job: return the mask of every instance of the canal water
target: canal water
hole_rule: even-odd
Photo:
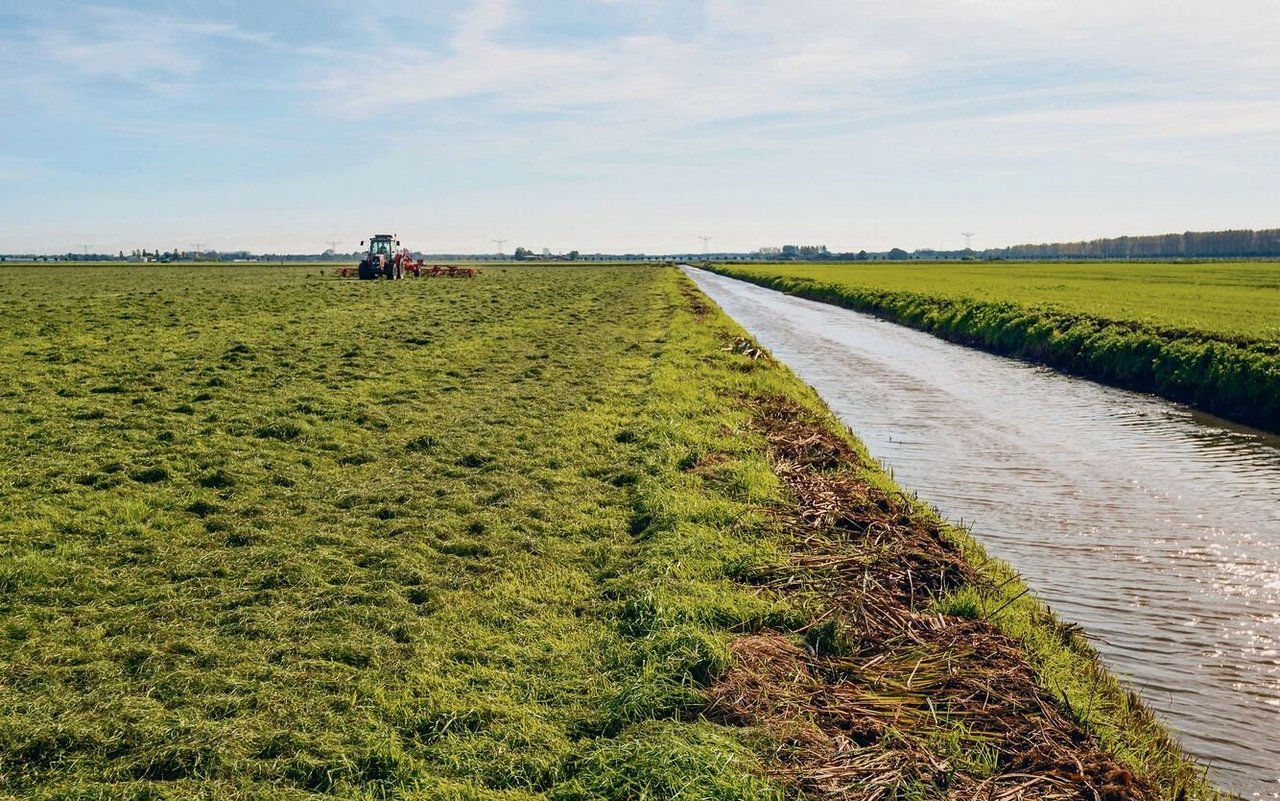
[[[1226,423],[1161,399],[1104,386],[1015,360],[986,354],[859,313],[794,297],[688,267],[691,278],[733,318],[817,391],[903,485],[973,532],[989,552],[1012,564],[1060,615],[1085,627],[1108,665],[1169,721],[1188,750],[1208,766],[1218,785],[1248,798],[1280,798],[1280,438]]]

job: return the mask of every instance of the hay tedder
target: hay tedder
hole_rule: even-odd
[[[426,265],[421,259],[414,259],[408,250],[400,247],[400,242],[394,234],[377,234],[369,239],[368,250],[357,267],[345,267],[337,269],[337,274],[343,277],[357,277],[361,280],[374,280],[384,277],[390,280],[402,279],[407,276],[452,277],[473,277],[479,273],[477,268],[448,265]]]

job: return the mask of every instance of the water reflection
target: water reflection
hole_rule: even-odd
[[[688,272],[715,301],[822,395],[906,487],[918,492],[951,519],[970,523],[989,551],[1015,565],[1043,598],[1065,617],[1086,626],[1109,665],[1175,726],[1188,750],[1210,765],[1220,785],[1246,796],[1280,798],[1280,438],[1244,428],[1157,399],[1107,387],[968,349],[864,315],[792,297],[701,271]]]

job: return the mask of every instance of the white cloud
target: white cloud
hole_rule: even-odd
[[[347,116],[366,116],[457,98],[490,98],[497,109],[571,114],[590,109],[601,127],[654,118],[699,124],[765,113],[857,114],[878,108],[902,113],[946,103],[999,102],[1037,82],[1036,70],[1063,75],[1056,86],[1040,88],[1028,96],[1084,102],[1081,86],[1093,92],[1140,93],[1148,96],[1275,93],[1269,78],[1280,71],[1280,50],[1267,44],[1280,37],[1280,17],[1255,0],[1232,0],[1238,11],[1200,4],[1040,0],[976,0],[945,4],[915,0],[885,3],[707,0],[705,30],[689,38],[662,31],[599,39],[570,49],[559,43],[519,42],[520,20],[537,12],[508,0],[479,0],[460,18],[454,37],[444,53],[400,45],[376,61],[359,54],[329,52],[313,85],[327,106]],[[1000,85],[1021,80],[1027,87]]]
[[[1277,164],[1257,157],[1280,138],[1280,50],[1267,44],[1280,38],[1280,19],[1269,0],[1224,0],[1213,5],[1139,0],[1025,0],[806,2],[802,0],[707,0],[703,25],[598,38],[571,49],[520,37],[522,20],[535,13],[533,3],[481,3],[444,52],[403,49],[395,68],[336,59],[318,89],[325,106],[369,116],[442,109],[441,99],[474,98],[469,136],[423,145],[403,144],[401,152],[519,155],[524,171],[570,177],[584,187],[620,187],[646,197],[670,181],[695,183],[733,219],[719,222],[720,231],[795,227],[798,201],[815,228],[828,230],[873,205],[885,207],[879,222],[905,243],[910,228],[975,214],[1004,216],[983,228],[988,236],[1021,241],[1020,219],[1039,213],[1039,225],[1122,226],[1131,207],[1150,216],[1129,224],[1143,228],[1181,202],[1175,227],[1238,217],[1246,224],[1277,210],[1274,202],[1248,205]],[[1139,204],[1106,192],[1116,171],[1124,172],[1130,192],[1155,192]],[[1204,189],[1230,174],[1234,199],[1227,205]],[[531,122],[501,118],[500,110],[546,112]],[[645,219],[661,219],[667,199]],[[799,199],[787,184],[806,187]],[[718,216],[701,202],[699,214]]]
[[[437,53],[406,46],[397,47],[375,63],[356,54],[325,52],[327,65],[314,85],[343,114],[370,115],[399,106],[452,98],[488,96],[498,99],[510,110],[545,112],[606,108],[639,116],[658,114],[703,120],[781,110],[820,107],[820,102],[798,96],[792,89],[816,88],[829,79],[896,69],[902,58],[884,51],[853,47],[845,40],[818,41],[812,38],[773,49],[724,41],[721,33],[685,40],[666,33],[638,33],[596,40],[569,48],[562,44],[516,44],[521,12],[508,0],[480,0],[462,16],[446,53]]]
[[[207,179],[210,151],[265,165],[273,180],[252,187],[226,184],[227,229],[296,208],[340,220],[352,213],[348,203],[321,204],[336,191],[360,191],[373,171],[448,194],[447,205],[427,191],[382,208],[359,204],[367,219],[424,220],[481,248],[496,227],[534,247],[538,230],[570,242],[584,226],[620,247],[643,248],[714,232],[722,245],[756,246],[776,237],[824,238],[832,246],[912,243],[912,229],[979,230],[990,240],[1050,237],[1058,222],[1083,236],[1096,224],[1140,230],[1163,218],[1171,228],[1250,223],[1275,212],[1280,150],[1280,17],[1272,0],[1165,0],[594,0],[586,15],[579,0],[570,27],[549,18],[563,2],[470,0],[445,28],[444,45],[418,45],[404,27],[437,38],[445,11],[406,0],[328,0],[323,7],[348,16],[299,31],[282,27],[291,15],[259,17],[260,25],[279,20],[280,38],[254,34],[226,21],[224,4],[197,4],[205,19],[99,8],[27,26],[0,43],[0,102],[15,91],[75,114],[83,146],[108,131],[128,142],[162,143],[170,170],[191,165],[195,180]],[[76,152],[28,139],[22,154],[77,174]],[[136,177],[121,169],[116,178],[150,198],[158,169],[140,161]],[[0,181],[35,185],[34,164],[0,160]],[[1141,201],[1118,199],[1116,173]],[[201,219],[183,225],[203,226],[211,192],[203,191]],[[591,32],[586,21],[602,16],[610,27]],[[171,95],[191,100],[175,115]],[[247,86],[266,90],[239,104]],[[100,207],[115,210],[115,189]],[[308,38],[296,51],[280,43]]]
[[[244,31],[228,23],[193,20],[174,16],[101,6],[80,7],[76,14],[62,19],[32,23],[19,38],[0,43],[11,54],[7,66],[9,87],[26,90],[28,95],[42,96],[65,87],[103,82],[129,85],[167,94],[174,91],[215,64],[213,56],[226,44],[260,47],[272,46],[271,37]]]

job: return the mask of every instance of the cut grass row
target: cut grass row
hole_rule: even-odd
[[[867,312],[971,346],[1032,361],[1120,387],[1158,394],[1271,432],[1280,430],[1280,264],[1020,264],[978,265],[937,263],[898,265],[714,265],[716,272],[800,296]]]
[[[727,346],[743,335],[674,271],[652,268],[531,268],[489,272],[473,282],[344,283],[294,268],[0,270],[7,305],[0,310],[0,614],[0,793],[26,798],[536,798],[779,799],[788,791],[768,769],[775,744],[761,734],[707,718],[708,689],[732,666],[737,635],[774,630],[802,644],[814,610],[807,600],[755,586],[750,577],[787,565],[787,544],[773,520],[790,503],[753,421],[751,398],[794,397],[843,437],[816,397],[782,367]],[[1172,796],[1212,794],[1144,713],[1099,668],[1087,648],[1065,647],[1038,604],[1022,595],[997,618],[1025,646],[1048,696],[1064,699],[1095,737]],[[1019,583],[953,531],[999,588],[937,600],[951,611],[994,610],[1019,593]],[[956,729],[944,743],[952,754],[983,746]]]
[[[9,792],[37,796],[213,793],[221,797],[379,796],[411,790],[515,798],[559,786],[576,763],[608,771],[611,760],[592,755],[622,670],[604,587],[630,565],[633,472],[639,446],[622,434],[635,419],[666,330],[652,274],[641,272],[523,273],[468,282],[419,281],[394,285],[328,281],[298,270],[217,268],[205,271],[5,272],[6,316],[3,505],[6,577],[0,773]],[[698,749],[656,730],[652,746]],[[575,767],[574,778],[588,786],[610,781]]]

